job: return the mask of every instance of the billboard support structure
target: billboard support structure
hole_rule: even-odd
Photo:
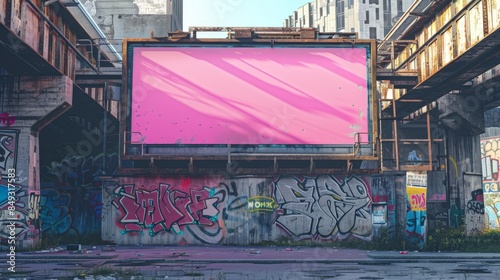
[[[232,175],[245,174],[257,174],[339,172],[346,173],[377,172],[379,159],[378,124],[378,101],[375,93],[376,41],[357,39],[353,34],[319,33],[314,29],[281,30],[270,28],[224,28],[228,33],[228,39],[199,39],[184,32],[169,34],[169,38],[127,39],[123,41],[124,56],[121,125],[121,174],[169,174],[216,173]]]

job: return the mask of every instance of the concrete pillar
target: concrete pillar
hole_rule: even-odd
[[[9,187],[8,182],[15,186],[14,194],[16,199],[15,210],[16,236],[16,248],[30,248],[37,245],[40,240],[39,209],[40,189],[38,131],[72,106],[72,82],[68,77],[62,76],[60,77],[20,77],[13,83],[11,91],[7,91],[3,97],[3,112],[0,119],[0,146],[0,170],[2,174],[2,188]],[[5,218],[8,213],[3,213],[0,224],[10,223]],[[10,174],[15,174],[14,180],[8,181]],[[2,225],[2,235],[8,234]],[[6,123],[2,122],[6,118]]]
[[[450,226],[459,226],[465,222],[465,230],[467,235],[473,235],[485,229],[484,216],[484,203],[482,185],[481,181],[482,177],[480,142],[480,134],[484,132],[485,123],[484,116],[484,111],[481,105],[473,99],[459,95],[453,94],[449,94],[438,100],[440,117],[441,122],[446,128],[447,169],[448,173],[447,183],[449,192],[450,214]]]

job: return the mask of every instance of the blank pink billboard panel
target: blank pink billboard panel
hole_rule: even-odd
[[[368,132],[368,74],[366,48],[218,48],[135,47],[133,54],[131,130],[142,135],[133,134],[133,141],[141,140],[146,144],[352,144],[355,132]]]

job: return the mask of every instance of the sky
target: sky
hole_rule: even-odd
[[[309,2],[308,0],[184,0],[183,27],[184,31],[188,31],[189,27],[198,26],[235,27],[283,27],[283,20],[299,7]]]

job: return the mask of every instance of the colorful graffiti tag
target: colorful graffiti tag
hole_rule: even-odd
[[[131,178],[122,180],[120,185],[111,184],[104,189],[104,200],[103,239],[113,241],[119,244],[208,244],[247,244],[282,238],[295,239],[312,239],[319,241],[344,239],[352,236],[370,241],[372,234],[372,222],[370,188],[367,180],[361,177],[320,175],[315,177],[298,177],[292,176],[273,178],[237,178],[229,180],[215,176],[187,178],[173,177],[149,178]]]
[[[466,219],[466,225],[467,233],[472,234],[478,233],[484,229],[485,221],[484,200],[483,189],[478,189],[471,192],[471,199],[467,203],[465,215]]]
[[[274,193],[275,199],[278,204],[278,216],[275,223],[287,232],[300,238],[327,239],[342,239],[352,234],[359,237],[366,238],[371,234],[371,216],[370,212],[371,202],[368,184],[359,177],[352,176],[342,180],[333,176],[324,175],[313,178],[281,177],[274,184]]]
[[[425,243],[427,232],[427,177],[426,173],[411,172],[407,172],[406,181],[407,206],[406,219],[406,238],[408,242],[408,248],[423,249]]]
[[[483,170],[482,187],[484,194],[484,208],[486,223],[492,229],[500,229],[500,191],[499,186],[500,184],[499,179],[500,168],[499,164],[500,160],[500,138],[492,138],[490,139],[485,139],[481,140],[482,170]]]
[[[18,142],[19,130],[11,129],[2,129],[0,132],[0,170],[2,174],[2,178],[7,178],[7,169],[16,169],[17,159],[17,148]]]
[[[42,233],[46,236],[66,236],[72,238],[80,236],[85,237],[92,235],[96,236],[101,234],[101,223],[103,208],[102,195],[102,191],[96,176],[101,173],[104,160],[106,164],[106,174],[114,174],[118,167],[118,158],[117,154],[110,154],[103,160],[103,155],[92,156],[88,157],[76,156],[72,156],[58,162],[52,162],[50,166],[46,166],[42,173],[42,186],[39,199],[38,197],[40,207],[38,215],[40,216]]]
[[[274,212],[277,207],[277,203],[275,202],[273,198],[269,197],[261,196],[254,196],[256,197],[252,197],[248,198],[248,211],[252,213],[267,212]]]
[[[72,219],[70,214],[69,205],[71,201],[71,195],[66,193],[62,193],[58,190],[54,189],[45,189],[41,191],[40,203],[40,217],[42,221],[42,232],[53,234],[61,234],[67,232],[71,225],[71,221]]]
[[[28,194],[25,187],[17,185],[8,185],[6,181],[0,181],[0,238],[3,244],[6,239],[10,237],[10,233],[8,229],[12,221],[15,225],[15,236],[16,240],[21,241],[28,246],[33,245],[34,239],[38,236],[39,231],[36,225],[37,220],[30,218],[31,211],[30,207],[30,203],[28,200]],[[15,209],[13,214],[8,208],[9,204],[8,201],[8,191],[14,192],[15,201],[13,205]],[[11,190],[13,186],[15,190]]]
[[[219,212],[218,206],[226,199],[226,194],[213,188],[205,187],[190,187],[188,184],[178,187],[167,184],[160,183],[156,189],[147,191],[142,187],[136,191],[135,185],[123,185],[116,189],[115,193],[117,197],[114,199],[113,204],[116,208],[121,210],[123,214],[119,221],[123,228],[123,233],[132,232],[141,232],[146,229],[149,229],[149,235],[153,236],[162,231],[168,231],[180,233],[184,227],[197,236],[208,234],[212,239],[221,240],[223,233],[217,223]],[[215,231],[210,232],[199,228],[215,227]]]
[[[95,180],[96,176],[102,172],[103,160],[103,155],[87,157],[75,156],[65,159],[60,162],[52,162],[43,173],[45,182],[51,182],[57,186],[82,187],[91,185]],[[106,163],[105,174],[115,174],[118,167],[119,160],[117,154],[110,154],[112,155],[107,155],[105,161]]]

